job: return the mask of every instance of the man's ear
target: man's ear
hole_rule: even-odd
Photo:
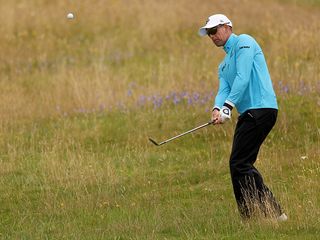
[[[232,32],[232,27],[228,26],[229,25],[224,25],[226,28],[226,30]]]

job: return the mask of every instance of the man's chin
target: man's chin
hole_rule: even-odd
[[[222,47],[223,45],[221,41],[213,41],[214,44],[218,47]]]

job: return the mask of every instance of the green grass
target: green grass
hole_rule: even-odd
[[[300,112],[292,110],[292,105],[298,106],[294,96],[281,99],[281,109],[277,125],[265,143],[257,163],[264,175],[266,181],[280,200],[289,216],[289,221],[281,225],[272,221],[259,219],[244,224],[238,216],[232,193],[228,167],[228,159],[234,123],[223,126],[212,126],[161,147],[154,147],[147,139],[148,135],[160,140],[191,128],[207,118],[207,115],[196,108],[191,109],[196,115],[190,115],[185,112],[186,106],[177,106],[175,110],[165,107],[157,111],[147,108],[139,112],[116,112],[73,116],[37,121],[26,121],[18,124],[14,123],[2,131],[1,156],[1,221],[0,230],[2,239],[240,239],[315,239],[319,233],[319,190],[318,180],[320,172],[318,143],[319,135],[309,125],[319,126],[319,120],[315,114],[300,116]],[[306,112],[311,113],[316,106],[312,98],[306,98],[303,105]],[[185,121],[176,121],[181,117]]]

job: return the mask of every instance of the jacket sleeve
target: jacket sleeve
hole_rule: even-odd
[[[235,47],[236,47],[235,51],[236,63],[236,76],[233,83],[231,90],[226,100],[226,102],[234,106],[240,101],[247,87],[248,87],[253,65],[255,48],[254,41],[253,39],[243,36],[239,40]]]
[[[230,92],[230,87],[226,80],[222,77],[221,70],[221,65],[219,68],[219,87],[218,92],[215,98],[214,108],[215,107],[221,109],[228,96]]]

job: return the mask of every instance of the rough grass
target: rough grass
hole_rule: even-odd
[[[0,67],[0,235],[1,239],[315,239],[320,235],[319,183],[320,170],[319,147],[319,86],[319,37],[319,8],[316,0],[311,6],[307,1],[219,1],[212,5],[212,1],[115,1],[83,1],[76,3],[61,1],[33,1],[1,1],[0,58],[2,63]],[[221,126],[211,126],[169,144],[157,148],[146,140],[150,136],[160,141],[206,122],[217,87],[216,67],[223,56],[223,51],[214,48],[208,39],[197,37],[197,29],[212,12],[224,12],[234,21],[236,33],[248,33],[255,36],[264,50],[278,97],[280,110],[277,124],[263,145],[257,163],[268,185],[280,201],[289,217],[289,221],[283,224],[258,217],[252,221],[244,222],[239,217],[233,197],[229,173],[228,160],[236,114],[232,123]],[[66,13],[72,10],[77,18],[68,22]]]
[[[233,124],[224,127],[212,126],[170,144],[158,148],[147,142],[148,133],[159,139],[175,134],[198,124],[207,115],[195,108],[191,110],[197,113],[196,118],[186,114],[184,121],[176,124],[172,123],[178,114],[182,115],[186,106],[179,106],[175,113],[169,108],[158,111],[145,109],[138,116],[135,112],[129,113],[91,114],[41,121],[35,121],[9,125],[3,132],[1,167],[1,234],[4,239],[42,239],[46,238],[65,239],[200,239],[239,239],[239,237],[249,239],[314,239],[319,233],[319,187],[317,183],[320,172],[318,141],[319,137],[298,113],[290,111],[290,106],[284,105],[276,127],[267,140],[256,164],[265,177],[266,181],[282,204],[290,219],[287,223],[280,224],[270,219],[265,220],[260,218],[250,222],[242,222],[238,215],[232,193],[228,168],[228,160]],[[281,127],[289,113],[291,119],[300,119],[294,123],[287,123],[288,126],[299,125],[296,131],[285,134]],[[320,126],[316,115],[306,116]],[[315,105],[309,99],[310,109]],[[303,143],[294,139],[303,138]],[[161,128],[160,122],[166,126]]]

